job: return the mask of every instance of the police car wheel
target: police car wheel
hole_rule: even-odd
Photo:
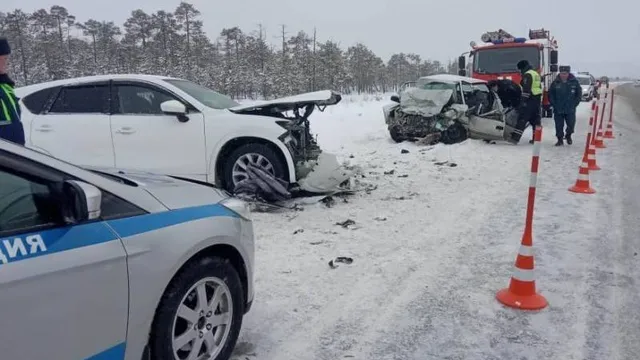
[[[228,360],[236,344],[242,323],[244,311],[244,299],[241,280],[237,272],[230,263],[220,258],[208,257],[190,263],[176,275],[167,288],[158,307],[152,327],[150,339],[151,358],[158,360],[180,360],[193,358],[211,360]]]
[[[264,144],[250,143],[241,146],[231,152],[224,163],[223,170],[223,178],[224,186],[226,190],[233,193],[236,184],[249,177],[246,171],[246,166],[250,164],[263,170],[279,179],[284,179],[285,169],[285,165],[276,152],[270,147]]]

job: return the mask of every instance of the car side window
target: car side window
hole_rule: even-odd
[[[106,84],[89,84],[91,85],[71,86],[62,88],[57,98],[48,113],[108,113],[109,86]]]
[[[118,108],[114,113],[119,114],[158,115],[163,115],[160,104],[166,101],[173,100],[179,100],[172,96],[168,93],[152,87],[129,84],[115,84],[116,104]]]
[[[27,178],[21,175],[11,172],[7,169],[0,167],[0,212],[0,237],[10,234],[33,231],[37,229],[45,228],[53,226],[58,223],[61,218],[58,204],[51,190],[50,186],[41,180]]]
[[[31,113],[36,114],[40,114],[44,109],[50,98],[58,91],[59,87],[53,87],[49,88],[43,89],[24,97],[22,100],[25,106]]]
[[[104,220],[110,220],[115,219],[135,216],[147,214],[147,212],[132,204],[108,192],[102,190],[101,218]]]

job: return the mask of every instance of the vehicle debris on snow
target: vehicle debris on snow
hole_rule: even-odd
[[[415,82],[415,86],[404,87],[400,94],[390,97],[394,104],[385,105],[383,109],[385,120],[391,137],[395,142],[410,141],[418,141],[429,145],[441,142],[447,144],[459,143],[469,138],[488,140],[504,140],[517,144],[526,125],[524,122],[518,122],[518,114],[510,99],[502,99],[497,95],[503,91],[494,92],[490,89],[486,81],[449,74],[441,74],[422,77]],[[498,86],[509,86],[502,81]]]

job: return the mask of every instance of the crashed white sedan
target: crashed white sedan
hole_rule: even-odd
[[[526,125],[518,122],[516,107],[520,97],[519,90],[513,82],[501,81],[497,92],[492,91],[484,80],[446,74],[421,77],[415,82],[411,82],[411,86],[403,87],[399,94],[390,98],[395,103],[384,106],[383,110],[385,119],[391,137],[395,142],[410,141],[419,141],[432,144],[439,142],[447,144],[457,143],[470,138],[482,139],[487,141],[504,140],[517,144]]]
[[[332,176],[325,173],[340,170],[335,156],[321,152],[309,129],[309,116],[313,110],[336,104],[341,101],[341,95],[329,90],[315,92],[248,105],[241,105],[230,98],[188,80],[160,76],[140,75],[105,75],[62,80],[32,85],[16,89],[16,95],[21,98],[22,118],[27,136],[27,146],[60,159],[83,166],[141,170],[187,178],[219,185],[233,192],[237,184],[250,177],[249,168],[283,180],[287,188],[293,183],[303,190],[313,192],[331,191],[345,176]],[[323,168],[324,174],[311,170]]]

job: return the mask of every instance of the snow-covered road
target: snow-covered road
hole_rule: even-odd
[[[551,305],[536,314],[504,308],[494,298],[496,291],[507,285],[522,233],[531,155],[528,132],[519,146],[471,141],[451,146],[426,147],[392,143],[385,129],[381,106],[389,101],[380,99],[349,99],[312,119],[312,131],[317,133],[322,147],[364,167],[364,181],[377,186],[376,190],[337,200],[331,209],[322,204],[305,207],[304,211],[276,214],[256,214],[257,249],[256,256],[256,301],[245,321],[234,359],[284,360],[489,359],[635,359],[640,352],[639,273],[640,159],[640,123],[627,103],[616,101],[616,139],[607,142],[608,148],[597,152],[600,171],[591,174],[592,185],[598,192],[594,195],[579,195],[566,191],[576,181],[590,111],[587,103],[580,105],[575,145],[555,148],[552,120],[545,119],[534,228],[538,288]],[[353,263],[330,268],[328,262],[338,256],[353,257]],[[350,219],[356,224],[345,228],[335,224]]]

